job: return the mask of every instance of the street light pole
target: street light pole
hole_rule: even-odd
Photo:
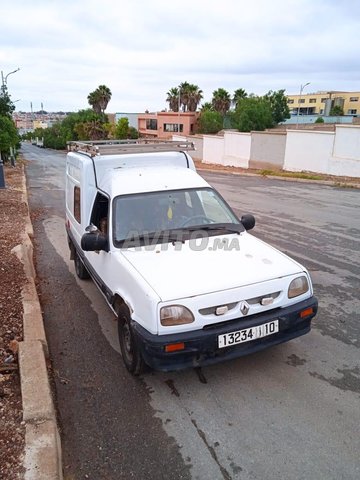
[[[302,93],[305,87],[309,85],[311,83],[309,82],[303,85],[300,85],[300,94],[298,102],[297,116],[296,129],[298,129],[299,115],[301,101],[302,97]]]
[[[181,90],[179,87],[178,96],[178,135],[180,135],[180,115],[181,99]]]

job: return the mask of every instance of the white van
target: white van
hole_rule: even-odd
[[[194,149],[191,142],[131,140],[106,142],[70,142],[66,165],[66,226],[71,257],[75,261],[76,273],[81,279],[92,278],[117,316],[120,346],[124,363],[132,374],[138,375],[145,365],[165,371],[212,364],[252,353],[310,332],[311,320],[318,310],[309,273],[302,265],[247,232],[256,225],[253,215],[243,215],[240,220],[221,196],[197,173],[188,151]]]

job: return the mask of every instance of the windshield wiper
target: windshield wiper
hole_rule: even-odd
[[[119,240],[119,244],[120,243],[129,247],[154,244],[158,243],[171,242],[173,243],[179,241],[184,242],[182,238],[183,230],[175,231],[163,230],[165,231],[152,232],[148,232],[138,235],[133,235],[130,237]]]
[[[244,229],[242,225],[240,224],[208,224],[206,225],[197,225],[185,227],[183,227],[183,230],[194,231],[200,230],[207,231],[222,231],[232,233],[236,233],[240,234]]]

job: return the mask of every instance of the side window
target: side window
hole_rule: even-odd
[[[103,234],[108,235],[108,227],[109,205],[109,199],[100,193],[98,193],[95,199],[90,222],[95,225]]]
[[[81,194],[80,187],[76,186],[74,188],[74,211],[73,213],[75,218],[78,223],[81,223]]]

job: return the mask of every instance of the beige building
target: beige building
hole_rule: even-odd
[[[299,94],[295,95],[287,95],[290,112],[297,113],[299,107],[299,113],[305,115],[329,115],[332,108],[337,105],[344,109],[344,115],[360,116],[360,92],[325,91],[322,91],[314,93],[304,93],[300,96]]]

